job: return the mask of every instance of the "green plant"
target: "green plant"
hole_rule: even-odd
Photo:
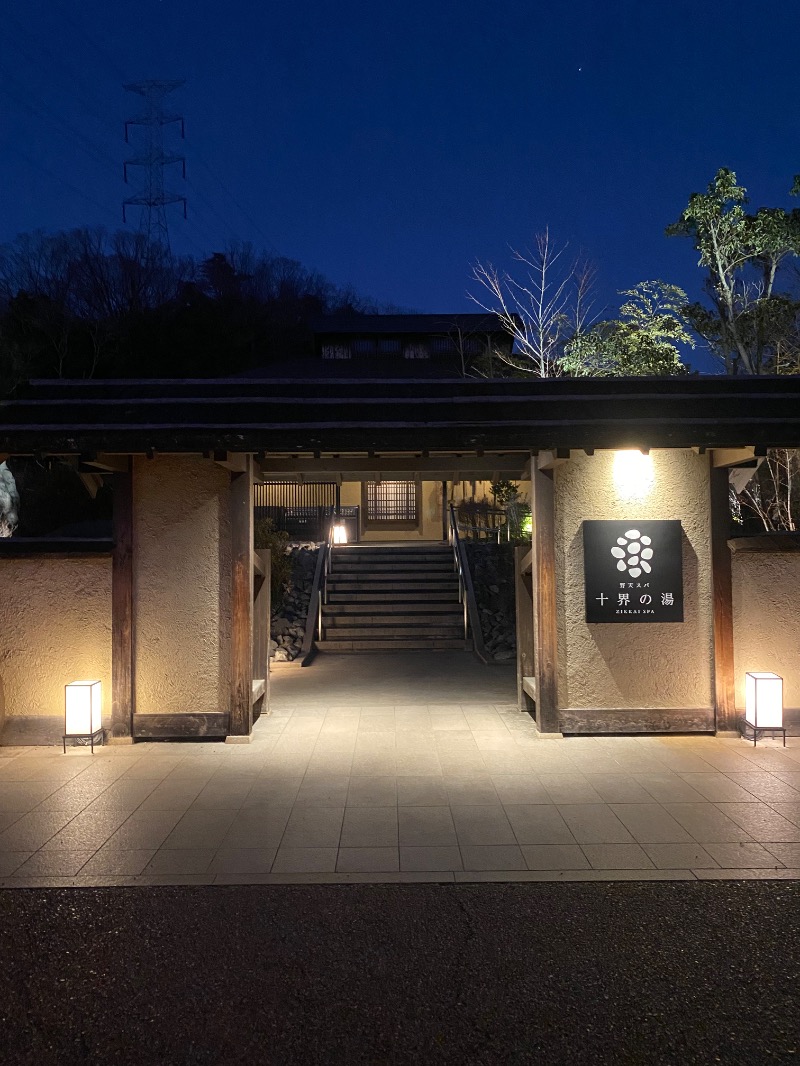
[[[282,605],[287,585],[292,575],[292,559],[287,553],[289,535],[284,531],[279,531],[275,529],[273,520],[269,518],[256,518],[254,522],[254,546],[258,549],[269,549],[271,553],[271,595],[273,610],[278,610]]]
[[[514,482],[506,480],[500,480],[491,484],[491,490],[496,502],[498,506],[504,507],[518,498],[519,494],[519,490],[517,486]]]

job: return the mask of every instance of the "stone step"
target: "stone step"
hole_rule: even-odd
[[[386,604],[386,593],[393,589],[361,589],[342,591],[329,589],[328,596],[328,603],[379,604]],[[457,590],[423,588],[416,590],[411,590],[409,594],[399,595],[393,595],[391,601],[394,604],[412,605],[420,602],[435,603],[450,603],[457,602]]]
[[[461,615],[462,610],[461,603],[450,600],[433,600],[433,602],[413,600],[400,601],[402,602],[381,603],[380,612],[385,615],[397,615],[413,613],[417,618],[421,615],[434,618],[445,618],[455,614]],[[378,610],[377,605],[371,601],[352,603],[348,602],[336,603],[328,601],[322,609],[326,617],[330,615],[343,618],[361,618],[368,615],[373,616]]]
[[[335,636],[338,641],[344,637],[358,637],[421,636],[457,636],[464,633],[464,618],[454,618],[450,623],[430,625],[420,622],[418,618],[413,618],[409,621],[387,620],[383,618],[374,618],[374,625],[367,621],[363,624],[333,623],[323,617],[322,622],[322,632],[326,635]]]
[[[399,570],[408,574],[430,574],[434,572],[441,574],[454,574],[455,570],[451,559],[435,560],[426,560],[419,563],[411,563],[401,559],[394,561],[382,560],[376,563],[365,561],[352,562],[348,559],[335,559],[331,568],[331,574],[392,574]]]
[[[319,651],[344,652],[350,652],[430,650],[467,650],[470,644],[462,638],[460,639],[433,638],[429,639],[422,638],[366,639],[345,640],[333,639],[325,639],[316,642]]]

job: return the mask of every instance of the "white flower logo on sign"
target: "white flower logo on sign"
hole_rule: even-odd
[[[629,530],[622,536],[618,537],[616,545],[611,548],[611,554],[617,561],[617,571],[626,572],[630,578],[638,578],[643,572],[647,574],[651,573],[651,566],[650,561],[653,557],[653,550],[651,546],[651,538],[645,535],[641,535],[639,530],[634,528]]]

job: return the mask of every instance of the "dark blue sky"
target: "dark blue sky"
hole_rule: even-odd
[[[264,3],[246,0],[30,0],[5,10],[0,48],[0,242],[26,230],[121,224],[120,203],[129,190],[122,184],[122,120],[137,110],[137,100],[120,87],[125,79],[186,77],[186,85],[171,99],[186,119],[189,222],[170,212],[170,232],[174,250],[209,254],[233,235],[286,254],[374,298],[425,311],[470,310],[465,294],[473,259],[509,263],[508,246],[523,246],[547,224],[555,236],[585,250],[598,266],[602,304],[641,279],[663,277],[698,295],[702,277],[689,244],[662,236],[664,226],[678,216],[691,191],[704,188],[719,166],[731,166],[750,191],[753,204],[793,205],[787,191],[800,164],[795,72],[800,31],[800,7],[789,0],[760,7],[735,0],[575,0],[571,3],[456,0],[378,4],[371,2]]]

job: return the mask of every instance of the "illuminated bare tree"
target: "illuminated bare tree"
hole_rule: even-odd
[[[470,298],[483,309],[499,316],[514,341],[514,350],[510,356],[497,352],[495,357],[516,371],[541,377],[559,376],[563,371],[562,362],[566,345],[589,328],[592,322],[594,269],[582,256],[571,260],[567,256],[568,245],[554,245],[548,228],[535,236],[533,249],[522,251],[512,249],[512,256],[518,265],[516,272],[500,271],[492,265],[476,262],[471,275],[490,296],[469,294]]]

